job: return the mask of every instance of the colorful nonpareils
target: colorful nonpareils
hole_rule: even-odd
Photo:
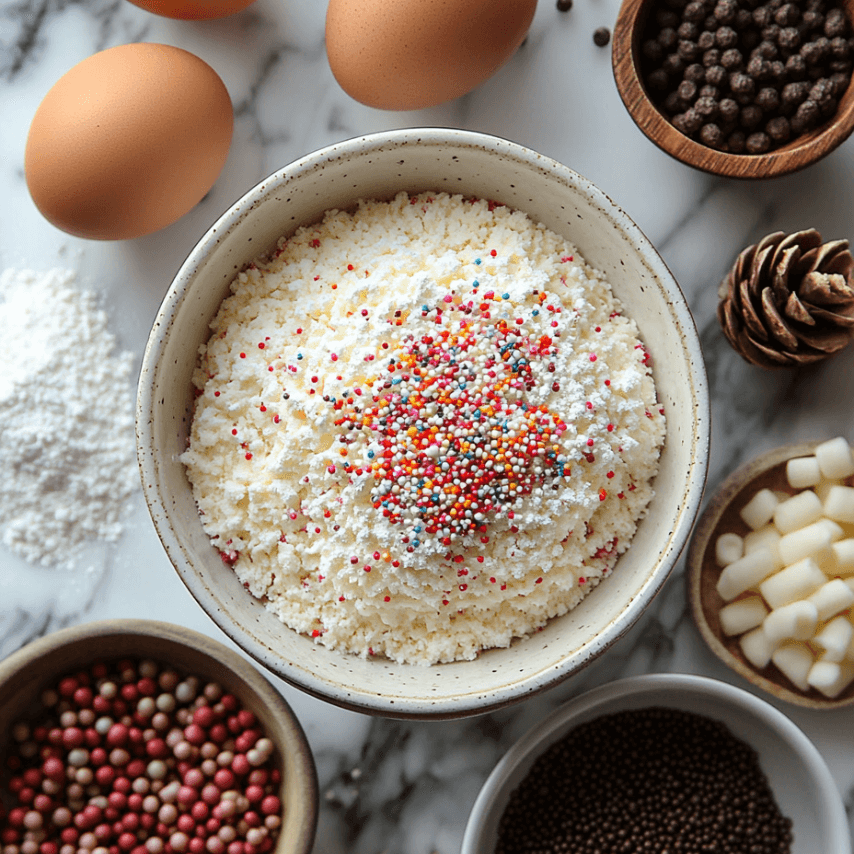
[[[281,772],[275,747],[263,731],[254,713],[216,683],[201,680],[150,660],[101,663],[67,675],[41,694],[41,708],[12,727],[2,769],[3,786],[0,790],[0,851],[4,854],[263,854],[273,850],[281,820]]]
[[[438,536],[448,546],[459,536],[486,531],[489,518],[506,513],[538,484],[572,475],[568,460],[559,445],[553,444],[568,427],[559,414],[551,413],[545,404],[533,405],[524,400],[524,392],[535,388],[540,371],[555,372],[556,341],[549,336],[532,334],[525,322],[540,313],[540,307],[516,312],[517,316],[491,323],[492,310],[502,311],[501,302],[511,296],[488,290],[480,296],[475,285],[467,299],[448,296],[435,305],[422,304],[420,315],[436,323],[437,333],[406,337],[389,358],[380,391],[364,408],[348,406],[335,422],[343,438],[359,426],[382,450],[368,452],[369,464],[365,467],[375,480],[371,493],[374,508],[392,523],[404,525],[416,548],[424,537]],[[462,313],[458,332],[452,332],[454,312]]]

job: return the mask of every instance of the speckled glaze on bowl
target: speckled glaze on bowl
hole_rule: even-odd
[[[243,706],[254,712],[281,758],[282,782],[279,794],[284,807],[283,819],[277,843],[271,854],[310,854],[315,836],[318,807],[318,785],[313,757],[301,726],[287,702],[250,662],[222,644],[202,634],[183,627],[160,621],[123,619],[98,621],[59,630],[26,645],[0,662],[0,757],[5,751],[5,742],[15,721],[24,720],[44,689],[54,685],[62,677],[97,661],[124,657],[153,659],[170,665],[188,675],[194,674],[218,683],[238,698]]]
[[[181,578],[205,610],[239,646],[284,679],[314,695],[351,709],[395,717],[438,718],[463,716],[501,707],[557,683],[597,657],[632,625],[666,579],[687,538],[700,503],[708,461],[709,407],[705,373],[696,329],[682,293],[657,252],[628,216],[597,188],[566,167],[510,141],[462,130],[410,129],[354,138],[313,153],[277,172],[250,191],[210,229],[178,272],[156,319],[144,357],[137,404],[138,448],[144,491],[156,529]],[[203,531],[186,474],[177,458],[186,447],[193,402],[191,378],[200,345],[209,337],[208,325],[238,271],[300,225],[317,221],[328,208],[348,208],[360,198],[390,198],[402,190],[458,193],[494,200],[523,211],[572,242],[592,265],[603,271],[630,316],[635,319],[651,353],[659,395],[665,407],[668,431],[654,498],[629,550],[621,557],[612,576],[568,614],[508,648],[487,651],[473,661],[423,667],[340,654],[290,630],[242,588],[235,574],[222,562]]]
[[[460,854],[494,854],[498,825],[513,790],[518,787],[538,757],[578,725],[602,716],[633,709],[664,707],[697,714],[723,722],[735,736],[753,747],[782,814],[792,819],[794,839],[790,854],[851,854],[851,841],[845,809],[833,777],[817,748],[791,720],[764,700],[722,681],[686,674],[655,674],[620,680],[591,691],[564,704],[526,734],[501,759],[483,785],[468,820]]]

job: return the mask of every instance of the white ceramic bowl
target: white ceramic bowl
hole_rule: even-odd
[[[422,129],[387,132],[341,142],[289,165],[252,189],[209,230],[179,271],[158,314],[146,350],[140,379],[137,415],[138,445],[144,490],[156,529],[181,578],[208,614],[242,648],[287,681],[319,697],[352,709],[392,716],[432,718],[461,716],[503,706],[559,682],[602,653],[635,622],[667,577],[686,540],[700,504],[708,459],[709,409],[705,372],[695,326],[681,291],[655,249],[626,214],[593,185],[564,166],[512,142],[460,130]],[[209,337],[208,325],[238,271],[300,225],[317,221],[328,208],[347,208],[360,198],[390,198],[401,190],[451,192],[491,199],[521,210],[569,239],[591,264],[604,272],[629,315],[636,321],[652,355],[657,388],[667,414],[667,436],[653,500],[631,546],[605,584],[598,586],[577,608],[533,636],[504,649],[488,651],[472,661],[423,668],[342,655],[288,629],[246,592],[212,547],[200,524],[188,479],[178,457],[186,447],[193,402],[191,378],[200,345]]]
[[[824,760],[807,736],[780,711],[756,696],[722,681],[685,674],[657,674],[620,680],[591,691],[564,704],[519,740],[497,764],[480,791],[466,827],[460,854],[494,854],[498,825],[513,790],[522,782],[538,756],[580,724],[608,714],[654,706],[677,709],[719,720],[737,737],[755,749],[781,812],[792,820],[794,839],[791,854],[851,854],[850,830],[841,796]]]

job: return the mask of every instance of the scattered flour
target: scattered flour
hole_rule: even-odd
[[[362,202],[354,213],[330,210],[321,224],[302,229],[239,275],[215,319],[194,380],[199,392],[189,448],[183,456],[207,533],[246,587],[288,625],[335,649],[423,664],[472,658],[483,648],[505,646],[577,604],[611,569],[628,544],[650,499],[665,427],[646,354],[634,322],[624,316],[609,286],[567,243],[520,212],[457,196],[399,195],[392,203]]]
[[[131,352],[115,354],[115,337],[108,331],[106,314],[98,309],[95,294],[77,290],[73,271],[53,270],[45,273],[8,269],[0,273],[0,323],[5,335],[0,353],[0,517],[0,538],[6,547],[32,564],[70,568],[84,545],[94,540],[113,541],[119,536],[130,499],[139,482],[135,453]]]

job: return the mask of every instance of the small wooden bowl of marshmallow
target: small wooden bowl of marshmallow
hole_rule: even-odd
[[[711,500],[696,526],[688,551],[689,597],[694,619],[704,639],[719,658],[754,685],[787,702],[814,709],[834,708],[854,704],[854,452],[846,439],[839,437],[826,441],[786,446],[763,454],[732,473]]]

